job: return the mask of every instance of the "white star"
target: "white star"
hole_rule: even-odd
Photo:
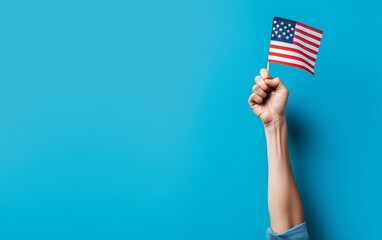
[[[287,29],[287,26],[284,26],[284,29]]]
[[[282,28],[279,28],[279,31],[282,31]]]
[[[291,30],[287,30],[288,34],[290,31]]]
[[[277,29],[280,25],[278,24],[276,25]]]
[[[281,22],[281,25],[284,25],[284,22]]]
[[[283,31],[283,35],[286,35],[285,31],[284,33]]]
[[[290,34],[291,38],[293,35],[294,34]]]
[[[275,31],[275,34],[278,34],[278,31]]]
[[[281,35],[278,35],[278,38],[281,38]]]
[[[273,27],[273,30],[275,30],[275,27]]]
[[[272,34],[272,37],[274,37],[274,34]]]
[[[289,39],[289,36],[286,36],[286,39]]]
[[[275,20],[274,23],[275,24],[278,22]]]
[[[294,29],[292,26],[291,30],[293,31]]]
[[[288,26],[291,27],[291,24],[289,22]]]

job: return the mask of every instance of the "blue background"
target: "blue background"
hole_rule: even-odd
[[[273,16],[297,20],[325,31],[316,66],[316,77],[298,69],[271,64],[271,73],[282,78],[290,91],[288,115],[291,158],[304,203],[311,239],[378,239],[380,234],[382,149],[381,126],[381,6],[378,1],[201,1],[123,1],[116,0],[20,1],[1,0],[0,5],[0,239],[135,239],[263,239],[269,222],[267,208],[267,167],[265,139],[261,123],[252,113],[247,104],[254,77],[266,63]]]

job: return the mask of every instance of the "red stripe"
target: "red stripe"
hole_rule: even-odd
[[[302,51],[301,50],[288,47],[287,47],[276,45],[271,44],[270,47],[270,52],[272,48],[284,50],[290,51],[298,53],[315,62],[316,60],[317,59],[308,55]]]
[[[293,37],[296,38],[304,42],[309,45],[313,46],[317,48],[319,48],[319,45],[308,40],[300,36],[296,35]]]
[[[318,33],[323,34],[323,31],[312,27],[302,23],[298,22],[296,24],[308,29],[314,31]]]
[[[293,44],[302,48],[307,51],[312,53],[313,54],[317,55],[318,52],[307,47],[297,42],[293,42]]]
[[[305,63],[309,66],[314,69],[314,66],[310,63],[304,59],[300,57],[284,54],[271,52],[270,52],[269,53],[270,56],[274,56],[286,58],[297,60]]]
[[[270,62],[281,64],[294,67],[302,69],[307,71],[313,75],[314,75],[314,72],[313,72],[304,66],[299,65],[297,64],[286,62],[279,61],[275,60],[267,60]]]
[[[321,38],[316,36],[304,31],[301,29],[295,29],[295,32],[298,32],[309,37],[314,39],[318,41],[321,41]]]

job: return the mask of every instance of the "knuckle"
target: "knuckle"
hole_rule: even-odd
[[[262,82],[262,88],[265,90],[269,90],[269,88],[267,84],[264,83],[266,82]]]
[[[256,76],[255,78],[255,82],[258,83],[260,81],[261,77],[260,76]]]
[[[258,95],[263,96],[264,95],[264,91],[260,88],[257,88],[259,89],[255,89],[257,90],[255,91]]]
[[[248,99],[248,102],[250,105],[253,100],[253,94],[251,94]]]

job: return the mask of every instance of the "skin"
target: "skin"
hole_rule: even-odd
[[[261,69],[260,75],[255,78],[256,83],[252,89],[252,93],[248,99],[249,107],[253,110],[254,114],[260,118],[264,126],[267,144],[268,166],[268,206],[272,231],[277,233],[281,233],[291,228],[304,222],[303,206],[293,174],[289,157],[287,135],[286,110],[289,92],[279,78],[272,78],[266,69]]]

